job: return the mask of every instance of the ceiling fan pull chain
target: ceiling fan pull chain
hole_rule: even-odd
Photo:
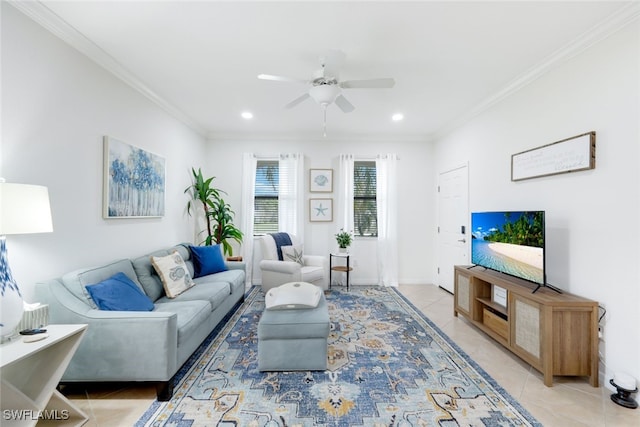
[[[326,114],[327,106],[325,105],[323,105],[323,136],[325,137],[327,136],[326,129]]]

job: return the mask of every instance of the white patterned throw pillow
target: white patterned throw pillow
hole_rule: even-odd
[[[174,298],[183,292],[195,285],[189,274],[186,264],[180,254],[176,250],[171,254],[163,257],[151,256],[151,263],[161,279],[167,297]]]
[[[281,247],[282,252],[284,261],[293,261],[299,263],[300,265],[304,265],[303,258],[303,245],[299,244],[300,245],[284,246]]]

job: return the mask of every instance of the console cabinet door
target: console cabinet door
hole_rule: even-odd
[[[543,346],[544,338],[543,311],[541,305],[533,301],[516,294],[510,293],[509,303],[510,307],[511,331],[511,345],[513,350],[533,366],[540,370],[543,364]]]
[[[454,286],[455,312],[459,312],[470,318],[471,316],[471,298],[472,294],[471,289],[470,277],[458,271],[455,271]]]

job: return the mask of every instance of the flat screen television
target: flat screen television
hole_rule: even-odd
[[[477,212],[471,214],[472,240],[472,264],[505,273],[538,284],[538,288],[546,285],[545,266],[545,211],[502,211],[500,212]]]

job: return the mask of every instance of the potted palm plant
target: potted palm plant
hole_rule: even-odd
[[[191,210],[196,208],[200,203],[203,209],[206,223],[206,238],[202,243],[206,245],[221,244],[225,255],[233,256],[233,248],[228,239],[241,243],[243,236],[242,232],[233,224],[233,217],[234,213],[222,197],[225,192],[212,186],[212,183],[215,177],[205,179],[202,174],[201,169],[196,170],[192,167],[193,180],[192,184],[185,189],[184,193],[189,195],[190,199],[187,204],[187,213],[191,216]]]

